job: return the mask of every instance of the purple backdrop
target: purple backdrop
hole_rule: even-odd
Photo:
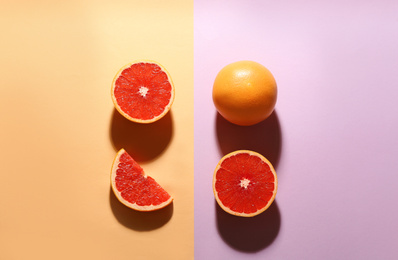
[[[398,1],[220,1],[196,0],[194,9],[195,93],[195,259],[398,259],[398,202],[398,118],[397,114],[398,84]],[[266,212],[252,219],[239,218],[224,213],[216,204],[212,190],[213,171],[222,156],[236,149],[253,149],[268,157],[275,167],[279,178],[279,187],[275,202]],[[253,60],[263,64],[274,74],[278,85],[278,100],[274,114],[264,122],[251,127],[238,127],[227,122],[217,114],[211,98],[212,85],[216,75],[223,66],[238,60]]]

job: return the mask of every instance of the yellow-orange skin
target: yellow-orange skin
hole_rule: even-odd
[[[269,162],[270,161],[260,154],[256,152],[248,150],[237,150],[226,155],[221,159],[217,165],[213,175],[213,179],[212,186],[214,195],[217,202],[220,207],[226,212],[232,215],[238,216],[241,217],[253,217],[258,215],[268,209],[273,202],[275,198],[277,191],[278,185],[278,181],[277,176],[273,165]],[[270,169],[274,176],[274,189],[273,194],[271,198],[266,205],[262,208],[253,213],[242,213],[231,210],[229,207],[225,206],[223,202],[221,200],[218,195],[218,191],[216,190],[217,174],[217,173],[221,167],[221,165],[225,159],[226,159],[240,153],[246,153],[252,156],[254,156],[258,157],[264,162],[269,165]]]
[[[277,100],[277,84],[271,72],[265,67],[257,62],[249,61],[237,61],[226,66],[217,74],[213,87],[213,101],[217,110],[224,118],[232,123],[243,126],[248,126],[256,124],[264,120],[272,114]]]

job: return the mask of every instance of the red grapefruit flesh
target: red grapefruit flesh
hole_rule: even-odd
[[[151,211],[163,208],[171,203],[173,199],[154,179],[146,175],[140,165],[122,148],[117,154],[114,160],[111,173],[111,185],[114,193],[120,202],[133,209],[140,211]]]
[[[174,86],[171,77],[165,68],[155,61],[140,60],[129,64],[121,68],[116,75],[112,83],[111,94],[115,108],[126,118],[134,122],[141,123],[151,123],[156,121],[163,117],[170,109],[173,103],[175,94]]]
[[[217,202],[223,210],[233,215],[245,217],[253,217],[265,211],[272,203],[276,195],[277,187],[277,175],[272,165],[265,157],[258,153],[246,150],[240,150],[231,153],[223,157],[218,164],[215,170],[213,178],[213,191]]]

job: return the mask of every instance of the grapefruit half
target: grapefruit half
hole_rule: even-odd
[[[126,118],[133,122],[142,123],[152,123],[162,118],[170,109],[174,101],[175,91],[172,80],[167,70],[161,65],[155,61],[143,60],[139,60],[126,65],[119,70],[113,79],[111,91],[112,100],[116,109]]]
[[[151,211],[163,208],[171,203],[173,199],[154,179],[144,173],[144,171],[136,161],[122,148],[117,154],[113,162],[111,174],[111,183],[112,189],[119,201],[128,207],[140,211]]]
[[[263,212],[271,205],[275,198],[277,190],[277,175],[271,163],[263,156],[257,152],[246,150],[239,150],[228,154],[220,160],[215,170],[213,178],[213,191],[217,202],[224,211],[233,215],[245,217],[253,217]]]

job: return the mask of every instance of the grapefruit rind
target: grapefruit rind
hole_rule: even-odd
[[[273,75],[266,67],[259,63],[247,60],[244,60],[231,63],[222,68],[218,73],[214,81],[212,95],[214,105],[219,114],[228,121],[234,124],[242,126],[250,126],[262,122],[270,116],[274,110],[277,100],[277,84]]]
[[[152,60],[140,59],[142,60],[137,60],[127,64],[121,68],[119,70],[116,74],[112,81],[111,94],[112,100],[115,107],[118,112],[130,121],[138,123],[147,124],[157,121],[166,115],[169,111],[174,101],[175,95],[175,88],[171,77],[169,73],[166,69],[164,69],[166,68],[157,62]],[[132,117],[123,111],[119,105],[114,94],[116,80],[117,80],[123,71],[131,66],[137,63],[146,63],[155,64],[159,66],[163,72],[165,72],[170,83],[171,87],[171,95],[170,100],[168,104],[162,113],[150,119],[145,120]]]
[[[116,155],[112,165],[111,176],[111,186],[114,193],[116,197],[121,203],[130,208],[139,211],[152,211],[160,209],[165,207],[170,204],[173,200],[172,196],[167,200],[161,203],[162,204],[154,205],[142,206],[135,203],[131,203],[123,198],[121,195],[121,192],[118,191],[116,187],[116,171],[118,168],[119,161],[122,154],[126,152],[123,148]],[[144,172],[144,177],[148,177],[147,176]]]
[[[274,168],[267,158],[256,152],[248,150],[239,150],[230,153],[224,156],[218,163],[214,172],[213,179],[213,190],[215,198],[218,204],[222,209],[228,213],[236,216],[245,217],[253,217],[260,214],[261,213],[268,209],[273,202],[275,198],[277,191],[278,185],[277,176]],[[246,153],[252,156],[256,156],[258,157],[270,167],[270,169],[274,176],[274,188],[272,197],[271,197],[266,205],[262,208],[252,213],[242,213],[231,210],[231,209],[223,204],[218,195],[218,193],[216,189],[217,173],[220,168],[224,160],[235,155],[242,153]]]

